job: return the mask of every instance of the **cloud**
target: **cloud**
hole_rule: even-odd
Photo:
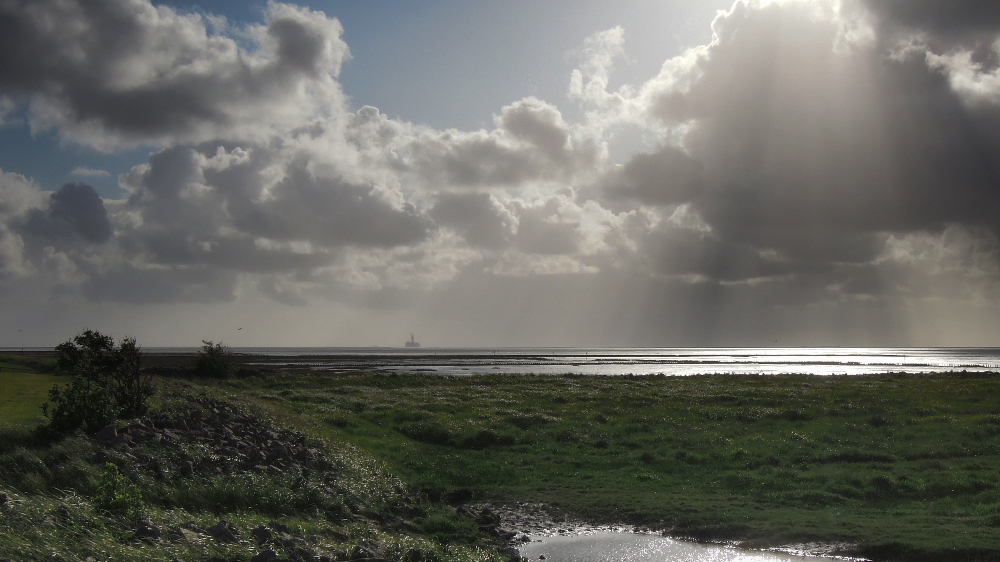
[[[627,197],[651,204],[660,204],[681,203],[691,201],[699,195],[703,187],[702,164],[697,160],[687,155],[682,149],[667,146],[656,152],[635,155],[623,166],[618,179],[609,186],[609,193],[614,197]]]
[[[503,248],[508,246],[511,238],[518,225],[517,217],[488,193],[463,193],[453,194],[447,193],[441,195],[428,214],[441,224],[456,229],[471,245],[487,248]]]
[[[229,136],[259,138],[295,127],[343,99],[336,79],[342,63],[349,55],[340,23],[324,14],[288,4],[269,3],[264,24],[237,29],[194,13],[183,15],[166,6],[155,6],[146,0],[121,0],[102,2],[44,0],[31,2],[15,1],[0,3],[0,91],[27,108],[33,131],[56,130],[64,138],[102,150],[148,144],[159,145]]]
[[[677,145],[634,156],[608,185],[607,194],[662,205],[690,202],[718,237],[733,242],[776,251],[786,259],[809,262],[870,261],[880,252],[881,233],[944,229],[947,224],[982,225],[995,231],[1000,225],[997,156],[996,103],[984,95],[982,107],[969,106],[967,89],[992,90],[993,78],[980,74],[964,88],[956,70],[970,59],[899,56],[898,44],[881,42],[858,29],[870,29],[873,16],[846,3],[806,2],[736,3],[731,11],[720,15],[713,24],[714,41],[666,62],[659,76],[638,88],[620,104],[604,107],[622,120],[656,122]],[[890,3],[883,6],[889,15],[917,13]]]
[[[668,60],[647,82],[607,91],[613,65],[625,56],[625,30],[617,28],[596,34],[584,44],[582,67],[570,76],[570,99],[585,111],[580,120],[545,100],[527,97],[499,108],[491,126],[471,131],[441,130],[388,117],[372,106],[348,111],[336,76],[349,53],[338,21],[320,12],[271,2],[261,24],[236,27],[222,20],[134,0],[98,3],[45,1],[0,4],[0,96],[25,111],[35,130],[54,130],[66,141],[108,151],[148,143],[156,150],[119,179],[127,197],[104,201],[86,184],[72,182],[51,193],[17,174],[0,173],[0,280],[10,286],[29,278],[61,301],[147,305],[192,302],[207,310],[247,302],[296,307],[295,315],[310,315],[326,302],[391,319],[422,317],[457,323],[479,338],[521,343],[632,345],[770,343],[774,333],[802,335],[798,343],[843,342],[854,329],[871,343],[905,343],[913,317],[948,304],[1000,303],[1000,176],[999,28],[988,5],[968,2],[955,14],[942,14],[935,3],[857,1],[739,2],[713,21],[714,40]],[[609,155],[615,126],[639,129],[651,147],[615,163]],[[73,175],[97,177],[108,173],[81,167]]]
[[[52,245],[60,242],[81,241],[86,243],[99,244],[107,242],[112,236],[112,228],[105,206],[93,187],[83,183],[67,183],[50,196],[47,210],[33,209],[28,215],[21,230],[29,237],[40,239],[42,245]]]
[[[30,274],[33,269],[24,254],[24,242],[17,228],[29,211],[44,204],[45,197],[38,186],[23,176],[0,170],[0,279],[11,276],[20,276]]]
[[[606,164],[606,150],[593,138],[583,135],[574,135],[555,106],[532,97],[528,97],[503,108],[496,118],[496,129],[471,132],[422,130],[407,138],[408,142],[400,144],[401,166],[431,186],[448,186],[470,188],[494,187],[519,188],[528,183],[546,181],[568,184],[585,183]]]
[[[864,4],[870,9],[878,14],[883,23],[898,26],[902,26],[931,33],[939,37],[972,32],[982,32],[988,35],[994,35],[1000,25],[1000,6],[989,0],[966,0],[955,2],[943,2],[932,0],[865,0]]]
[[[101,169],[92,169],[85,167],[77,167],[69,173],[74,176],[91,177],[106,177],[110,175],[108,171]]]

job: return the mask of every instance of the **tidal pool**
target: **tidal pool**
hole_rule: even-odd
[[[599,531],[585,534],[532,537],[532,541],[519,547],[521,555],[531,561],[544,560],[548,562],[790,562],[843,562],[845,558],[836,558],[812,556],[802,556],[780,552],[747,551],[724,545],[701,544],[673,539],[653,534],[605,531]]]

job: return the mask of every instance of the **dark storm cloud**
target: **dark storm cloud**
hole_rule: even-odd
[[[937,34],[961,33],[972,31],[995,33],[1000,26],[1000,3],[993,0],[864,0],[865,4],[887,22],[927,31]]]
[[[112,234],[112,228],[103,202],[92,186],[82,183],[67,183],[50,196],[48,210],[35,209],[30,212],[21,229],[29,238],[37,239],[42,245],[68,243],[79,241],[100,244],[108,241]]]
[[[713,24],[717,39],[707,50],[687,54],[690,66],[665,67],[665,74],[648,85],[649,114],[669,126],[687,122],[689,129],[682,141],[686,154],[674,148],[635,157],[622,170],[627,181],[609,187],[609,194],[627,195],[649,203],[691,202],[718,235],[735,243],[775,249],[788,259],[809,262],[864,262],[875,258],[882,249],[883,232],[940,231],[949,223],[1000,229],[1000,114],[995,103],[972,104],[955,89],[946,69],[934,66],[921,53],[900,55],[884,43],[845,36],[844,23],[835,17],[817,18],[811,4],[792,2],[757,6],[740,3]],[[887,13],[923,14],[930,19],[936,13],[928,3],[925,11],[885,3]],[[997,10],[969,4],[968,18],[985,17]]]
[[[334,79],[347,52],[339,22],[306,9],[279,4],[269,6],[267,26],[248,27],[244,37],[256,46],[254,51],[244,51],[232,37],[207,31],[208,22],[198,14],[182,15],[167,7],[155,7],[146,0],[118,0],[95,2],[44,0],[6,0],[0,3],[0,91],[27,104],[34,128],[57,128],[66,137],[103,149],[132,144],[169,142],[174,139],[196,140],[236,130],[244,133],[256,129],[283,126],[281,122],[310,112],[340,95]]]
[[[647,258],[653,270],[658,274],[675,275],[691,275],[712,281],[731,282],[770,277],[788,274],[791,270],[791,264],[766,259],[756,250],[748,245],[719,239],[713,235],[689,230],[672,228],[655,232],[645,239],[640,250]]]

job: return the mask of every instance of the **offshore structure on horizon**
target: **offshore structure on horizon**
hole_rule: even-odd
[[[410,332],[410,336],[411,336],[409,341],[405,342],[405,347],[410,348],[419,348],[421,343],[415,342],[414,334]]]

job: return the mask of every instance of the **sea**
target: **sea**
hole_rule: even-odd
[[[659,374],[675,376],[714,374],[744,374],[777,375],[783,374],[852,375],[895,373],[968,372],[1000,372],[1000,348],[951,347],[901,348],[792,347],[744,348],[445,348],[428,347],[416,348],[341,348],[237,347],[231,349],[246,362],[276,365],[287,364],[327,372],[367,370],[422,372],[452,375],[468,375],[498,373],[616,375],[642,375]],[[194,348],[148,348],[152,352],[194,353]]]

